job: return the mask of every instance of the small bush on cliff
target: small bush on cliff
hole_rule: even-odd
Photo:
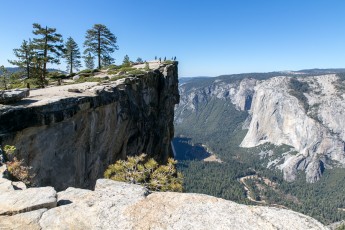
[[[5,165],[6,163],[8,173],[11,180],[21,181],[27,185],[31,185],[31,181],[34,176],[31,172],[30,174],[31,167],[25,166],[23,160],[18,160],[17,157],[13,156],[16,150],[15,146],[6,145],[3,150],[6,159],[5,160]]]
[[[160,165],[152,158],[146,161],[145,162],[146,154],[142,154],[138,156],[130,157],[126,160],[120,160],[113,164],[108,167],[104,174],[104,177],[110,179],[118,181],[128,182],[142,185],[153,191],[167,191],[182,192],[183,188],[182,185],[183,181],[182,174],[177,172],[175,166],[177,162],[173,159],[169,158],[167,165]]]

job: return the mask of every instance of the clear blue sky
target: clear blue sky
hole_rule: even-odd
[[[12,49],[20,46],[22,40],[32,37],[32,23],[36,22],[51,27],[57,28],[57,32],[61,33],[65,39],[69,36],[73,37],[82,49],[86,30],[96,23],[105,24],[118,38],[119,49],[114,55],[118,64],[122,62],[124,55],[128,54],[132,60],[141,57],[145,60],[153,60],[155,55],[170,58],[175,55],[180,62],[180,76],[214,76],[222,74],[250,72],[265,72],[277,70],[296,70],[308,68],[336,68],[345,67],[345,0],[339,0],[189,0],[103,0],[93,1],[61,0],[57,1],[43,0],[1,1],[0,26],[1,30],[0,41],[0,65],[10,66],[6,59],[14,59]],[[65,69],[65,63],[61,64],[60,69]]]

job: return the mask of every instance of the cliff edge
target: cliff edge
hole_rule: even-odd
[[[0,105],[0,145],[15,145],[18,151],[16,155],[19,159],[23,159],[27,165],[32,166],[35,174],[34,182],[35,186],[52,186],[59,191],[71,186],[83,188],[93,188],[97,179],[101,177],[108,165],[125,156],[143,152],[163,163],[171,154],[171,140],[174,135],[174,106],[179,102],[178,81],[178,62],[170,64],[161,64],[155,69],[142,74],[131,75],[119,80],[100,84],[95,82],[61,86],[35,90],[30,90],[30,96],[15,104],[9,105]]]

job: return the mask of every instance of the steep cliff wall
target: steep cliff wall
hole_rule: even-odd
[[[174,135],[173,119],[174,115],[174,105],[179,103],[177,62],[169,65],[162,65],[156,70],[143,74],[103,84],[87,83],[36,90],[31,91],[30,97],[13,106],[0,106],[0,140],[2,145],[8,144],[15,145],[18,150],[18,157],[25,160],[28,165],[32,166],[35,173],[35,183],[40,186],[49,185],[54,186],[58,191],[70,186],[86,188],[92,188],[97,178],[101,177],[107,166],[119,158],[143,152],[164,162],[171,153],[171,140]]]

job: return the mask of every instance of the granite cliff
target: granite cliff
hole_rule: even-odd
[[[345,107],[344,92],[336,88],[339,79],[334,75],[324,75],[322,76],[303,78],[296,78],[299,82],[308,86],[307,92],[296,92],[305,97],[305,101],[291,92],[290,83],[291,79],[287,77],[276,77],[261,83],[256,86],[250,113],[252,118],[250,123],[248,132],[241,145],[244,147],[253,147],[268,142],[278,145],[285,144],[293,146],[297,152],[296,154],[287,153],[281,159],[283,163],[279,167],[283,170],[285,179],[291,181],[295,179],[297,170],[301,170],[306,172],[306,178],[308,182],[314,182],[319,179],[324,169],[336,166],[345,167],[345,120],[343,116]]]
[[[188,128],[196,132],[207,129],[222,138],[227,132],[234,136],[240,130],[227,131],[225,125],[230,130],[235,118],[229,122],[230,116],[235,116],[231,109],[233,105],[237,111],[243,111],[241,117],[237,114],[237,120],[247,132],[239,144],[242,148],[251,148],[266,144],[272,144],[278,146],[285,144],[292,148],[281,155],[273,155],[268,151],[264,153],[257,152],[256,154],[268,159],[267,167],[273,167],[283,170],[285,180],[291,181],[295,180],[298,171],[305,171],[307,182],[314,182],[318,180],[326,168],[345,167],[345,121],[344,117],[345,103],[345,81],[341,75],[333,74],[321,74],[313,75],[301,73],[283,73],[277,72],[264,74],[246,74],[231,76],[223,76],[215,78],[202,78],[188,81],[180,85],[181,103],[176,107],[175,125],[185,134],[187,123],[193,122],[193,116],[200,120]],[[246,116],[246,121],[242,120],[243,116]],[[217,133],[216,129],[223,129]]]
[[[27,165],[32,166],[35,174],[34,184],[38,186],[52,186],[59,191],[69,187],[92,188],[98,178],[102,177],[107,166],[117,160],[126,156],[143,152],[163,163],[171,154],[171,140],[174,135],[173,119],[174,115],[174,106],[179,102],[177,61],[172,64],[162,64],[156,69],[143,74],[131,75],[119,80],[100,84],[93,82],[34,90],[30,90],[30,96],[15,104],[7,105],[0,105],[0,145],[15,145],[17,149],[17,157],[24,160]]]

